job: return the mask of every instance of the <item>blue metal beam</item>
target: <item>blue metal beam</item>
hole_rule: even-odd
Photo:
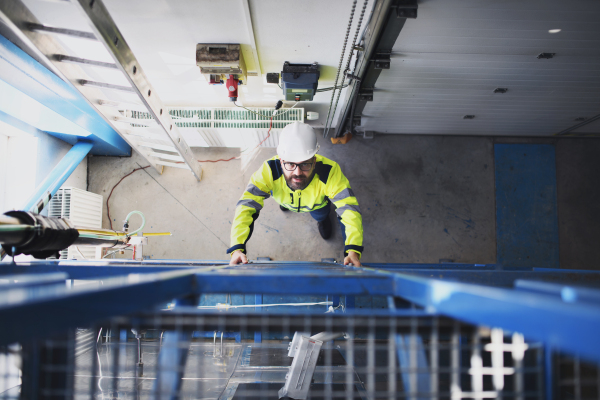
[[[520,279],[515,282],[515,289],[536,293],[547,294],[559,298],[568,303],[583,302],[587,302],[600,305],[600,290],[570,285],[543,282]]]
[[[90,142],[84,141],[80,141],[75,144],[63,158],[40,184],[34,193],[29,199],[23,208],[24,210],[39,213],[56,193],[68,178],[90,151],[94,145]]]
[[[257,343],[262,343],[262,332],[263,331],[259,330],[254,332],[254,342]],[[263,295],[261,294],[255,294],[255,304],[258,305],[263,304]],[[255,307],[255,311],[257,312],[261,312],[263,311],[261,307]]]
[[[197,274],[197,286],[200,293],[253,293],[297,295],[301,294],[326,295],[335,288],[335,292],[350,295],[384,295],[392,294],[394,290],[393,280],[381,275],[369,274],[354,274],[350,271],[332,271],[328,274],[322,273],[318,274],[311,272],[301,276],[295,271],[271,271],[267,274],[257,270],[244,274],[234,269],[230,270],[221,270],[215,273],[203,272]]]
[[[213,339],[215,334],[215,331],[194,331],[192,335],[192,338],[208,338]],[[224,340],[225,339],[231,339],[231,338],[235,339],[235,343],[241,343],[241,332],[222,332]],[[217,335],[220,341],[221,336],[219,332],[219,335]]]
[[[68,329],[87,325],[107,318],[151,309],[154,306],[194,293],[195,276],[188,272],[169,272],[160,274],[132,274],[126,277],[106,279],[101,286],[86,285],[69,289],[64,286],[29,287],[10,289],[0,291],[0,321],[11,322],[5,323],[0,331],[0,344],[7,344],[45,337]]]
[[[397,296],[424,307],[427,312],[445,315],[470,323],[521,332],[530,340],[539,340],[563,351],[577,354],[600,362],[600,348],[597,344],[596,334],[600,329],[600,307],[595,303],[568,303],[553,295],[526,292],[519,290],[469,284],[420,276],[413,269],[410,274],[364,268],[347,268],[338,265],[325,267],[321,264],[299,266],[295,265],[247,265],[243,267],[220,265],[152,274],[143,274],[147,269],[180,268],[184,265],[144,267],[141,263],[128,263],[132,267],[114,266],[130,274],[120,279],[103,279],[104,285],[97,288],[89,285],[71,290],[54,286],[44,287],[44,291],[34,291],[31,287],[0,291],[0,321],[18,321],[0,330],[0,344],[31,337],[36,334],[44,335],[70,327],[81,326],[108,317],[130,313],[185,296],[207,293],[228,293],[306,295],[325,295],[338,292],[347,296],[360,295]],[[436,273],[452,276],[456,274],[490,274],[491,279],[509,274],[513,278],[526,276],[559,278],[572,276],[567,272],[451,271],[418,270],[421,275]],[[88,267],[68,265],[63,272],[76,274],[98,268],[111,268],[100,263],[89,262]],[[64,269],[62,263],[39,263],[36,270],[48,272]],[[17,268],[23,273],[30,272],[32,263],[17,266],[5,265],[3,269],[8,270]],[[599,274],[573,274],[584,279],[597,278]],[[24,301],[13,302],[14,296],[20,296]]]
[[[0,94],[0,110],[11,116],[47,133],[71,144],[77,143],[82,137],[95,144],[90,154],[99,155],[124,156],[131,155],[131,148],[120,136],[70,83],[61,79],[0,34]]]
[[[68,278],[68,274],[57,272],[53,273],[33,274],[7,275],[0,277],[0,292],[6,290],[10,290],[18,288],[37,287],[51,285],[56,285],[56,284],[64,286],[65,282]]]
[[[425,347],[420,335],[414,333],[412,334],[397,334],[395,337],[399,363],[401,369],[402,381],[407,397],[416,400],[425,400],[431,397],[425,394],[429,392],[431,388],[430,384],[431,380],[427,359],[425,353]]]
[[[192,336],[192,330],[178,330],[165,332],[161,347],[159,351],[158,362],[157,375],[154,387],[154,398],[176,400],[180,398],[179,394],[183,381],[184,372]],[[195,296],[187,296],[178,300],[175,307],[189,307],[198,305],[198,298]]]
[[[0,276],[8,274],[61,272],[68,274],[70,279],[93,279],[126,275],[130,273],[154,273],[184,269],[192,269],[203,267],[209,271],[219,269],[238,272],[247,274],[251,273],[257,276],[268,274],[274,271],[297,271],[296,275],[302,275],[307,272],[316,273],[322,273],[334,270],[352,271],[352,268],[344,268],[337,264],[314,263],[310,265],[291,263],[267,264],[249,264],[245,267],[229,267],[225,261],[157,260],[146,260],[142,262],[109,260],[103,261],[51,261],[47,260],[3,265],[0,271]],[[600,286],[600,273],[593,271],[554,270],[548,271],[502,271],[492,270],[474,271],[470,269],[464,270],[407,269],[393,269],[379,268],[391,272],[400,272],[428,278],[457,281],[468,283],[500,287],[512,287],[516,279],[524,279],[575,285]],[[219,292],[209,289],[209,293],[233,293],[226,290]],[[376,271],[376,269],[362,268],[356,270]],[[242,293],[253,294],[257,293],[246,291]],[[243,285],[238,289],[243,290]],[[341,294],[346,294],[342,292],[335,292]]]
[[[448,270],[496,270],[497,266],[494,264],[480,264],[458,263],[366,263],[362,266],[378,269],[380,268],[389,269],[396,269],[400,270],[407,269],[425,269]]]
[[[513,287],[515,281],[519,279],[535,280],[555,283],[574,284],[592,286],[600,286],[600,274],[594,271],[590,271],[582,273],[569,270],[535,271],[484,270],[479,271],[465,270],[408,269],[390,269],[384,268],[374,269],[366,268],[364,269],[375,271],[384,271],[392,273],[397,272],[414,275],[419,277],[453,281],[489,286],[502,287]]]
[[[429,310],[463,321],[522,333],[530,340],[538,340],[567,352],[574,353],[590,360],[600,361],[600,349],[597,338],[597,333],[600,329],[600,307],[584,304],[566,303],[550,296],[505,289],[487,287],[425,278],[398,273],[394,273],[396,295],[422,306]]]

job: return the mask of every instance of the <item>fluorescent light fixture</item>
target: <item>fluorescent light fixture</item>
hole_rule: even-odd
[[[550,29],[548,32],[551,34],[553,34],[561,32],[561,29]]]

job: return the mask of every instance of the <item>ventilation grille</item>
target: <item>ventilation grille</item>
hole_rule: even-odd
[[[48,217],[68,218],[76,227],[95,228],[102,228],[102,210],[103,196],[88,192],[80,189],[67,187],[59,189],[56,194],[50,201],[48,207]],[[60,252],[60,259],[81,259],[80,251],[86,259],[95,259],[95,247],[85,246],[78,246],[79,253],[74,245]]]
[[[176,125],[181,128],[227,128],[250,129],[268,129],[273,108],[249,108],[249,110],[238,108],[173,108],[168,111]],[[273,118],[273,129],[281,129],[291,122],[304,122],[304,108],[292,108],[290,109],[281,109]],[[131,119],[151,120],[152,116],[148,112],[131,111]],[[141,124],[136,124],[133,121],[132,126],[137,127],[146,126]]]
[[[192,147],[237,147],[243,149],[255,148],[256,146],[272,148],[277,147],[280,130],[292,122],[304,122],[304,108],[294,108],[280,109],[273,118],[272,127],[269,133],[273,108],[253,108],[245,109],[237,107],[225,107],[223,108],[170,108],[169,113],[187,143]],[[159,132],[150,113],[126,110],[120,120],[129,124],[131,129],[125,131],[128,138],[140,146],[156,150],[171,151],[170,143],[159,138]],[[179,166],[177,164],[167,163],[161,162],[165,165]]]

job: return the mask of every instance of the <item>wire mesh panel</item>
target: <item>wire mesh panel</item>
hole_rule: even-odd
[[[109,324],[79,331],[72,335],[41,343],[44,349],[60,349],[59,354],[43,360],[37,382],[48,381],[48,373],[56,383],[50,389],[61,398],[90,399],[152,399],[156,398],[209,399],[279,399],[287,393],[295,393],[288,398],[323,399],[543,399],[544,353],[540,344],[527,342],[519,334],[463,324],[450,319],[415,313],[411,316],[392,314],[356,315],[348,314],[306,314],[302,315],[217,313],[201,310],[174,311],[114,319]],[[282,337],[255,344],[252,335],[260,329],[264,337]],[[290,344],[296,332],[301,341],[310,345],[305,351]],[[23,354],[26,359],[33,360],[33,354]],[[67,392],[60,392],[60,384],[64,384]],[[291,390],[282,392],[284,386]]]
[[[553,391],[557,394],[557,398],[567,400],[596,400],[600,398],[600,369],[599,365],[581,360],[579,357],[575,357],[559,353],[553,353],[552,358]]]
[[[19,398],[21,379],[21,366],[20,345],[16,344],[9,346],[4,346],[0,347],[0,399],[14,399]]]

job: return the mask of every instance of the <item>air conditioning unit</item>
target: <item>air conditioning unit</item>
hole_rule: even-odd
[[[102,220],[103,196],[83,190],[71,187],[66,187],[58,190],[56,194],[50,201],[48,207],[48,217],[68,218],[76,227],[89,228],[102,228]],[[60,252],[60,259],[82,259],[82,255],[87,259],[95,259],[96,248],[91,246],[75,246],[71,246]]]

